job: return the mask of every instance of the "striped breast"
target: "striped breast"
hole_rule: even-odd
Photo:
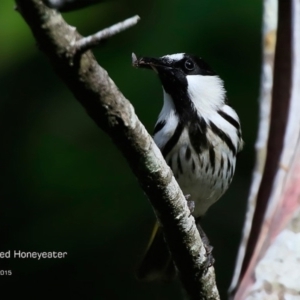
[[[235,170],[236,158],[236,154],[241,150],[242,146],[241,131],[237,115],[231,107],[225,105],[222,109],[205,118],[199,116],[195,119],[191,119],[189,123],[183,124],[177,118],[177,121],[168,119],[159,121],[156,125],[154,139],[160,148],[168,164],[171,168],[182,190],[185,195],[190,194],[191,200],[195,201],[195,210],[193,214],[197,217],[203,215],[212,204],[218,200],[230,185]]]

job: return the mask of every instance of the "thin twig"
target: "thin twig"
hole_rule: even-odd
[[[87,37],[85,37],[75,42],[74,48],[76,53],[83,53],[88,50],[96,46],[102,41],[119,33],[137,24],[137,23],[140,19],[141,18],[137,15],[123,21],[113,25]]]

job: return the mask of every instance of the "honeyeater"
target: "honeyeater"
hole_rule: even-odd
[[[198,226],[201,218],[212,204],[216,202],[227,190],[232,180],[236,164],[236,156],[242,149],[243,143],[239,118],[234,109],[229,105],[222,79],[218,76],[202,58],[184,53],[179,53],[158,58],[146,57],[137,58],[133,53],[133,66],[140,68],[152,69],[157,73],[163,88],[163,106],[154,129],[154,141],[160,149],[167,163],[170,167],[180,187],[185,195],[190,195],[190,200],[195,204],[192,213]],[[174,277],[176,269],[174,265],[170,254],[164,241],[162,231],[157,223],[154,232],[143,260],[137,271],[137,278],[148,280],[167,280]],[[208,242],[204,232],[200,230],[200,234]],[[206,245],[207,252],[211,251],[209,245]]]

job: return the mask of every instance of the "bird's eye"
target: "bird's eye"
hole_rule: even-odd
[[[194,63],[190,60],[186,60],[184,65],[186,69],[186,70],[191,71],[193,70],[195,66],[194,67]]]

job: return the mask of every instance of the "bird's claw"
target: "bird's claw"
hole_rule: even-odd
[[[215,260],[212,254],[213,246],[211,246],[209,241],[206,235],[201,235],[202,241],[206,252],[205,255],[206,256],[206,260],[203,266],[204,272],[208,272],[207,271],[210,267],[214,265],[215,261]]]
[[[213,246],[210,245],[210,242],[207,236],[203,230],[200,224],[200,219],[198,219],[197,221],[196,219],[197,227],[197,228],[200,234],[202,242],[206,252],[205,257],[206,255],[206,260],[203,266],[203,271],[206,273],[209,268],[214,265],[215,261],[215,260],[212,254]]]
[[[215,261],[214,257],[213,257],[211,253],[208,257],[207,255],[207,258],[202,267],[202,269],[205,275],[207,273],[208,269],[214,265]]]
[[[193,213],[195,209],[195,202],[193,200],[189,200],[191,196],[190,194],[186,195],[185,194],[185,198],[187,202],[187,204],[191,214],[193,214]]]

